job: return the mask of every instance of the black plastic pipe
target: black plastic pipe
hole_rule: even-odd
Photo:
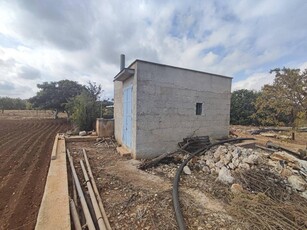
[[[174,212],[175,210],[175,215],[178,226],[180,230],[186,230],[186,227],[179,201],[179,186],[180,176],[183,170],[184,166],[186,166],[189,161],[194,157],[209,150],[211,148],[215,146],[225,144],[223,143],[228,143],[237,141],[250,140],[256,140],[253,138],[234,138],[236,139],[231,139],[217,142],[208,146],[198,150],[193,153],[185,160],[182,163],[178,169],[175,176],[173,183],[173,189],[172,193]]]

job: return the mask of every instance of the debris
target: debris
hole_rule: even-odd
[[[235,184],[232,184],[230,189],[233,194],[238,194],[243,192],[244,191],[243,187],[239,184],[237,183],[233,183]]]
[[[282,168],[280,174],[281,176],[287,178],[293,175],[293,171],[288,168]]]
[[[183,171],[186,175],[190,175],[191,173],[191,171],[189,167],[187,166],[186,165],[183,169]]]
[[[79,134],[79,136],[86,136],[87,135],[86,131],[80,131]]]
[[[307,188],[307,183],[300,177],[296,175],[293,175],[288,178],[288,181],[292,188],[297,190],[300,191],[305,191]]]
[[[88,225],[89,230],[94,230],[95,228],[88,206],[82,189],[81,186],[75,167],[73,163],[73,159],[71,155],[70,154],[69,150],[67,150],[67,154],[70,165],[70,166],[74,179],[81,204],[84,215],[86,219],[87,227]]]
[[[287,140],[291,140],[292,138],[292,136],[283,135],[279,135],[278,134],[277,139]]]
[[[225,146],[221,145],[221,147],[220,145],[214,153],[214,161],[217,162],[221,159],[221,155],[225,154],[226,152],[227,154],[227,148]]]
[[[261,166],[263,167],[251,169],[243,171],[239,171],[235,173],[235,176],[243,187],[246,190],[253,193],[262,193],[274,200],[283,201],[288,199],[291,192],[287,188],[287,182],[280,175],[276,173],[271,171],[269,167]]]
[[[307,210],[306,206],[307,202],[298,196],[295,199],[295,203],[284,202],[280,202],[271,199],[262,193],[254,194],[239,193],[234,196],[228,209],[228,213],[232,213],[238,223],[244,223],[245,227],[243,229],[287,229],[289,230],[306,229],[307,218],[306,214]],[[237,229],[242,229],[241,226]]]
[[[152,167],[157,165],[159,163],[164,159],[167,157],[169,157],[178,152],[178,149],[177,151],[169,153],[165,153],[151,160],[146,161],[140,164],[138,168],[142,170],[144,170]]]
[[[272,148],[277,150],[281,150],[285,151],[293,156],[298,158],[301,159],[306,159],[304,154],[298,153],[294,151],[283,147],[279,145],[273,143],[269,141],[266,144],[266,145],[268,148]]]
[[[145,170],[146,169],[155,166],[161,162],[164,159],[168,157],[170,157],[176,153],[181,152],[189,153],[197,151],[197,150],[205,148],[205,147],[210,145],[210,141],[208,136],[199,136],[201,137],[185,138],[184,137],[183,142],[179,142],[178,145],[181,148],[171,153],[166,153],[159,156],[151,160],[146,161],[142,163],[139,167],[139,169]]]
[[[255,154],[251,154],[253,155],[250,155],[242,161],[244,162],[242,163],[246,163],[254,165],[254,164],[258,164],[259,158],[259,156]]]
[[[301,197],[305,198],[307,201],[307,191],[303,191],[305,192],[300,193]]]
[[[271,127],[267,127],[269,128],[259,129],[255,130],[255,129],[247,131],[252,135],[255,135],[267,132],[273,132],[271,131],[275,132],[284,131],[288,131],[292,129],[291,127],[277,128]]]
[[[218,180],[219,180],[224,183],[226,184],[230,184],[234,181],[234,177],[231,176],[230,170],[225,167],[222,167],[220,171],[219,170]]]
[[[178,145],[180,148],[185,150],[191,153],[203,148],[211,144],[210,141],[209,136],[195,136],[197,137],[192,137],[184,138],[183,141],[178,143]]]
[[[297,131],[302,132],[307,132],[307,127],[301,127],[297,129],[299,130]]]
[[[260,133],[261,136],[269,137],[274,138],[278,137],[277,136],[277,134],[273,133]]]
[[[259,148],[266,151],[272,152],[276,152],[277,150],[269,148],[259,145],[256,144],[255,147]]]

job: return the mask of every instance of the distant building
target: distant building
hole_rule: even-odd
[[[139,60],[135,60],[128,68],[124,68],[114,77],[114,108],[115,130],[115,137],[117,141],[131,152],[133,157],[138,159],[143,158],[152,158],[164,153],[176,150],[178,142],[190,135],[198,136],[207,135],[214,138],[228,136],[230,109],[231,85],[232,78],[224,76],[192,70],[160,64]]]

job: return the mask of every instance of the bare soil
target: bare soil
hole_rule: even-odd
[[[307,223],[305,215],[306,200],[291,189],[291,200],[276,202],[267,195],[272,188],[274,195],[278,194],[283,187],[279,188],[277,181],[285,181],[274,168],[268,168],[269,172],[274,172],[277,179],[272,182],[274,186],[270,184],[273,179],[266,177],[265,164],[261,163],[251,166],[250,170],[259,169],[260,175],[266,178],[252,183],[260,183],[266,188],[260,191],[248,190],[244,187],[237,193],[231,191],[229,184],[224,184],[217,179],[218,175],[215,171],[209,172],[203,166],[203,156],[196,156],[188,165],[192,172],[189,176],[182,172],[179,191],[180,202],[187,229],[232,229],[306,229]],[[76,142],[66,145],[73,157],[75,166],[86,195],[85,181],[80,166],[80,160],[83,159],[82,148],[86,150],[101,197],[112,228],[117,229],[153,229],[178,229],[175,218],[172,200],[172,185],[175,173],[180,163],[187,155],[179,154],[173,160],[144,171],[137,168],[141,162],[127,157],[122,157],[116,152],[114,147],[108,147],[102,143],[92,142]],[[305,147],[300,143],[294,143],[277,140],[278,144],[295,149]],[[234,172],[234,182],[241,187],[240,175],[248,170],[241,168]],[[284,218],[295,225],[290,228],[284,228],[285,224],[279,221]],[[264,143],[271,138],[259,136],[258,142]],[[274,204],[274,213],[266,213],[271,204]],[[241,136],[247,136],[244,132],[240,132]],[[212,154],[217,149],[212,149]],[[266,160],[267,155],[263,153]],[[82,213],[79,205],[79,212]]]
[[[292,149],[296,151],[299,149],[307,149],[307,132],[295,132],[295,140],[284,140],[271,137],[267,137],[260,135],[251,135],[248,130],[258,129],[259,127],[248,126],[232,125],[231,128],[232,132],[239,136],[240,137],[250,137],[255,138],[257,143],[264,145],[269,141],[280,145],[284,147]],[[292,131],[287,131],[282,132],[275,132],[286,136],[291,136]]]
[[[67,147],[71,152],[78,175],[84,185],[85,183],[84,178],[81,170],[80,159],[83,159],[82,148],[84,148],[87,152],[96,182],[99,189],[112,229],[164,229],[178,229],[174,214],[172,199],[172,181],[173,177],[168,178],[164,175],[156,175],[137,169],[137,165],[141,162],[127,157],[122,157],[112,148],[103,147],[96,143],[72,142],[74,143],[68,143]],[[215,181],[215,177],[208,176],[200,178],[202,185],[211,185],[206,188],[199,186],[195,183],[197,175],[183,175],[180,190],[180,200],[186,223],[189,229],[230,229],[229,226],[234,222],[226,212],[224,203],[212,194],[217,190],[219,195],[223,196],[219,186]],[[209,187],[214,189],[210,192],[208,192]]]
[[[65,119],[61,120],[43,119],[39,120],[35,119],[21,119],[25,117],[17,114],[14,119],[6,119],[4,116],[0,117],[0,208],[0,229],[34,229],[42,197],[44,190],[45,182],[49,166],[51,151],[56,133],[66,131],[69,127]]]
[[[0,111],[0,119],[18,120],[29,119],[36,119],[34,120],[41,119],[53,119],[53,111],[49,110],[4,110],[3,114],[1,110]],[[60,118],[67,118],[67,114],[65,113],[59,113],[58,116]]]

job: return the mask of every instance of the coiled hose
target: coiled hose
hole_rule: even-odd
[[[172,193],[174,212],[175,210],[175,215],[178,226],[180,230],[186,230],[186,227],[179,201],[179,184],[180,176],[183,170],[184,166],[186,166],[189,161],[194,157],[209,150],[210,149],[215,146],[224,144],[225,143],[247,140],[256,140],[253,138],[234,138],[236,139],[231,139],[218,142],[215,143],[203,148],[198,150],[193,153],[185,160],[182,163],[178,169],[175,176],[173,183],[173,189]]]

